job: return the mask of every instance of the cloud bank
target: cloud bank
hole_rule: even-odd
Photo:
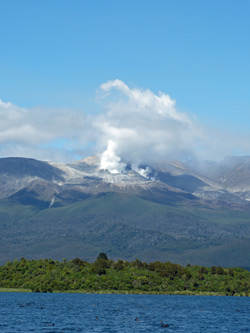
[[[209,130],[200,124],[193,118],[177,109],[175,100],[165,93],[160,92],[156,94],[149,90],[144,90],[130,87],[120,80],[113,80],[102,84],[97,95],[97,100],[101,111],[95,114],[79,110],[65,109],[35,108],[30,109],[22,108],[9,102],[0,101],[0,157],[19,156],[62,162],[67,162],[94,154],[100,154],[100,167],[113,173],[123,173],[127,165],[145,177],[151,171],[145,167],[148,165],[153,167],[163,163],[168,160],[209,159],[218,159],[232,153],[243,154],[250,153],[250,140],[249,136],[238,135]]]
[[[48,160],[64,161],[71,160],[76,155],[82,154],[87,143],[91,138],[91,132],[89,124],[90,120],[88,116],[82,112],[68,109],[57,109],[41,108],[27,109],[19,107],[9,102],[7,104],[0,99],[0,153],[1,157],[14,156],[30,157]]]
[[[180,159],[193,157],[196,153],[196,147],[203,139],[203,134],[196,122],[185,114],[177,111],[175,106],[175,102],[170,96],[160,92],[157,95],[149,90],[131,89],[123,82],[119,80],[114,80],[101,85],[99,95],[99,99],[105,107],[106,111],[95,119],[93,124],[100,130],[100,134],[98,145],[103,149],[107,148],[102,155],[101,164],[102,168],[114,173],[123,171],[126,165],[124,162],[131,164],[132,168],[137,169],[143,164],[147,164],[152,165],[166,161],[168,159]]]

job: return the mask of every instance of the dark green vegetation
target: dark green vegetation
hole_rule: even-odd
[[[209,266],[215,265],[228,266],[240,266],[249,269],[250,255],[250,212],[245,210],[233,210],[229,208],[206,208],[174,204],[161,204],[149,201],[134,195],[109,192],[109,193],[95,195],[81,201],[63,206],[41,209],[33,205],[24,205],[14,199],[1,199],[0,204],[0,263],[20,257],[20,253],[27,258],[44,258],[52,257],[59,261],[64,258],[72,259],[84,253],[84,260],[94,261],[96,253],[103,251],[113,258],[123,258],[127,260],[133,260],[137,257],[144,261],[167,260],[185,265],[188,263]]]
[[[159,260],[163,262],[167,260],[184,265],[188,263],[194,265],[250,268],[250,157],[225,159],[221,164],[208,164],[205,169],[197,169],[179,162],[167,162],[159,169],[152,170],[153,180],[143,177],[128,166],[123,174],[112,174],[105,170],[100,169],[100,161],[96,155],[68,165],[57,164],[22,158],[0,158],[0,265],[23,256],[28,259],[51,258],[58,260],[65,258],[69,260],[78,257],[91,262],[95,261],[95,254],[104,251],[110,257],[115,259],[122,258],[130,261],[136,258],[147,262]]]
[[[7,262],[6,265],[0,267],[0,291],[5,290],[2,288],[9,288],[8,291],[14,288],[36,292],[82,292],[113,293],[141,293],[174,294],[233,295],[250,296],[250,272],[240,268],[223,268],[219,266],[212,266],[210,269],[202,266],[192,266],[188,265],[185,267],[167,262],[166,263],[156,262],[148,264],[144,263],[137,259],[131,262],[119,260],[115,261],[103,259],[101,255],[94,263],[89,263],[78,258],[69,261],[65,260],[61,262],[49,259],[41,260],[27,260],[23,258],[19,261]]]

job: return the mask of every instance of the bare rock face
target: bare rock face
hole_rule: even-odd
[[[138,195],[149,200],[159,202],[181,202],[192,201],[196,203],[224,206],[247,206],[250,199],[250,157],[228,157],[219,163],[215,163],[206,170],[206,168],[194,168],[176,161],[172,162],[166,162],[163,166],[149,169],[150,171],[146,176],[128,166],[124,172],[114,174],[100,168],[100,161],[98,156],[92,156],[67,165],[58,163],[40,161],[26,158],[0,158],[0,199],[13,196],[17,198],[26,196],[30,198],[33,196],[37,199],[43,201],[51,207],[57,203],[63,204],[63,200],[80,200],[86,196],[109,192],[128,193]]]
[[[64,179],[62,171],[52,166],[46,162],[38,161],[34,159],[22,158],[16,158],[13,157],[9,158],[0,158],[0,198],[8,197],[20,190],[30,186],[37,181],[42,181],[50,185],[56,184]]]
[[[250,191],[250,156],[239,156],[241,157],[233,156],[226,157],[220,162],[212,168],[211,168],[209,172],[209,176],[229,191],[237,192],[237,191],[241,192]]]

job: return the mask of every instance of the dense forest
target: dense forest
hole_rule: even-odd
[[[223,268],[219,266],[206,267],[188,265],[184,267],[178,264],[155,262],[149,264],[136,259],[135,261],[129,262],[120,260],[116,261],[109,260],[104,253],[101,252],[94,263],[89,263],[78,258],[69,261],[65,259],[61,262],[50,259],[30,260],[23,258],[9,262],[0,267],[0,291],[19,290],[37,292],[79,292],[102,293],[124,293],[169,294],[225,295],[250,296],[250,272],[241,268]]]

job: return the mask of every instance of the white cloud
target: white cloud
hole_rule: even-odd
[[[149,90],[144,90],[130,87],[120,80],[114,80],[102,84],[99,91],[98,98],[100,104],[101,112],[93,114],[85,113],[80,110],[40,108],[25,109],[11,103],[0,100],[0,157],[15,156],[31,157],[39,159],[66,162],[98,152],[101,156],[101,167],[115,173],[124,171],[126,163],[130,164],[134,170],[147,178],[150,170],[140,165],[154,166],[168,160],[178,159],[183,160],[188,158],[217,159],[233,153],[246,154],[250,152],[250,139],[248,135],[224,133],[207,129],[201,126],[196,119],[190,117],[177,109],[175,100],[168,95],[161,92],[156,94]]]
[[[64,161],[68,160],[72,160],[76,150],[78,150],[86,144],[92,137],[91,126],[89,126],[90,119],[87,115],[79,111],[67,109],[59,109],[39,108],[29,109],[21,108],[9,102],[7,104],[0,99],[0,153],[2,157],[7,156],[17,156],[34,157],[44,159],[56,160],[60,159]],[[60,146],[60,140],[64,141],[64,152]]]
[[[113,155],[116,160],[115,167],[117,170],[117,157],[133,165],[135,169],[141,164],[152,164],[161,162],[169,158],[182,158],[188,155],[194,155],[197,142],[202,140],[203,135],[201,130],[197,124],[185,114],[177,111],[175,105],[175,101],[168,95],[161,92],[155,94],[149,90],[131,89],[123,82],[119,80],[114,80],[101,85],[101,89],[99,99],[106,107],[106,112],[98,116],[95,120],[94,124],[101,132],[99,143],[103,150],[109,144],[109,145],[103,156],[106,156],[110,149],[110,142],[113,142]],[[110,165],[112,165],[111,161],[111,157],[109,154]]]
[[[120,92],[128,98],[125,103],[129,106],[133,107],[134,111],[145,114],[153,113],[163,115],[163,116],[189,123],[190,121],[189,117],[185,114],[176,111],[175,106],[176,103],[175,100],[171,99],[169,95],[159,92],[157,96],[149,90],[131,89],[122,81],[116,79],[116,80],[105,83],[100,86],[101,90],[106,93],[102,97],[107,97],[110,92],[115,90]],[[121,99],[119,103],[121,107]],[[112,107],[112,104],[109,105]],[[123,106],[126,107],[126,105]]]

